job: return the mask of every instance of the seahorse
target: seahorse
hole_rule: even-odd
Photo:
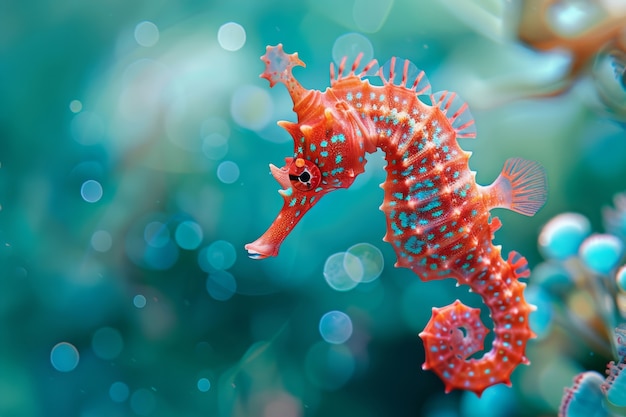
[[[501,383],[511,385],[510,375],[520,363],[530,364],[524,352],[527,342],[534,335],[527,322],[534,307],[525,301],[523,291],[525,284],[518,279],[529,276],[528,261],[516,252],[511,252],[505,261],[501,255],[501,247],[492,244],[494,233],[502,225],[498,217],[490,217],[490,210],[497,207],[507,208],[525,215],[534,215],[546,201],[546,179],[544,169],[537,163],[517,158],[507,160],[502,171],[492,185],[479,186],[468,164],[470,153],[460,149],[456,138],[475,138],[475,124],[467,106],[457,94],[445,91],[433,93],[426,75],[407,60],[393,58],[377,71],[382,85],[370,84],[371,71],[376,74],[377,60],[372,60],[358,72],[362,54],[355,59],[350,70],[346,71],[346,58],[342,59],[336,74],[334,64],[330,65],[331,86],[323,92],[305,89],[293,76],[292,68],[305,65],[296,54],[286,54],[280,45],[267,47],[263,60],[266,68],[261,75],[272,87],[279,82],[285,85],[293,101],[297,122],[277,122],[294,138],[294,151],[281,169],[270,164],[271,173],[280,185],[284,204],[275,220],[261,237],[245,246],[251,258],[259,259],[278,254],[279,247],[301,218],[328,192],[350,186],[366,165],[365,155],[381,148],[385,154],[387,177],[383,184],[384,200],[380,208],[386,216],[387,230],[383,240],[391,244],[397,256],[396,267],[410,268],[423,281],[452,278],[479,294],[490,311],[496,331],[491,350],[478,359],[470,357],[481,350],[487,330],[480,320],[479,311],[457,301],[450,306],[432,309],[432,317],[420,335],[425,345],[425,370],[432,370],[443,380],[446,392],[456,389],[470,390],[479,395],[489,386]]]

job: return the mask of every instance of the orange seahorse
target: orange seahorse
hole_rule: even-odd
[[[373,85],[364,77],[377,64],[375,60],[369,63],[357,74],[361,55],[355,60],[350,71],[344,73],[346,58],[342,60],[337,75],[331,63],[331,87],[324,92],[304,89],[292,75],[292,67],[303,64],[296,54],[285,54],[280,44],[274,47],[269,46],[262,59],[267,65],[262,75],[272,86],[280,82],[287,87],[298,117],[297,123],[282,121],[278,123],[294,138],[294,152],[282,169],[270,164],[271,172],[282,188],[279,192],[284,199],[284,205],[274,222],[260,238],[245,246],[251,257],[257,259],[277,255],[281,244],[304,214],[328,192],[349,187],[357,176],[364,171],[366,153],[381,148],[385,153],[387,177],[383,185],[385,199],[380,209],[386,214],[387,230],[384,240],[392,245],[398,257],[396,266],[410,268],[424,281],[453,278],[481,296],[491,313],[495,329],[495,336],[491,350],[478,359],[469,358],[482,349],[487,330],[479,319],[479,309],[472,309],[458,301],[443,308],[433,308],[432,318],[420,335],[425,344],[426,358],[423,368],[433,370],[444,381],[447,393],[454,388],[470,390],[479,395],[489,386],[500,383],[510,384],[510,375],[519,363],[529,364],[524,352],[527,341],[534,336],[528,324],[528,315],[534,308],[524,300],[523,290],[526,285],[517,279],[530,275],[525,258],[512,251],[504,261],[499,246],[492,245],[493,233],[502,225],[497,217],[490,218],[490,208],[504,207],[529,216],[537,212],[546,201],[546,180],[544,171],[539,164],[521,159],[508,159],[499,177],[489,186],[479,186],[468,164],[470,154],[459,147],[456,138],[475,138],[474,121],[465,103],[454,93],[444,91],[433,94],[425,74],[408,61],[392,59],[378,71],[383,86]]]

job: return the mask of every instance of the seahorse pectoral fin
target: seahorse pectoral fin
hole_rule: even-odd
[[[545,204],[547,197],[547,182],[545,170],[539,163],[519,158],[510,158],[505,163],[501,173],[493,184],[482,188],[485,200],[489,208],[506,208],[516,212],[529,216],[533,215]]]

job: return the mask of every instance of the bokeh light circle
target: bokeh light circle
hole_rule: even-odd
[[[229,268],[236,262],[236,251],[234,246],[230,242],[223,240],[217,240],[209,245],[209,246],[201,250],[199,254],[199,265],[205,272],[209,272],[212,270],[224,270]]]
[[[155,410],[156,406],[156,398],[153,392],[147,389],[142,388],[135,391],[132,395],[130,399],[130,406],[132,410],[137,414],[141,416],[148,416]]]
[[[578,249],[583,240],[591,233],[591,225],[588,219],[583,215],[576,213],[562,213],[552,218],[542,229],[538,239],[539,247],[547,258],[562,260],[574,256],[578,253]]]
[[[197,387],[200,392],[207,392],[210,390],[211,384],[209,379],[207,378],[200,378],[197,382]]]
[[[320,334],[325,341],[332,344],[341,344],[347,341],[351,337],[353,329],[352,321],[348,315],[340,311],[331,311],[324,314],[321,318],[319,324],[319,330]]]
[[[236,51],[242,48],[246,41],[246,33],[244,28],[240,25],[234,22],[229,22],[222,25],[218,30],[217,39],[218,37],[218,42],[222,48],[228,51]]]
[[[87,180],[82,184],[80,192],[82,197],[84,201],[91,203],[98,202],[102,198],[103,194],[103,189],[101,185],[98,181],[92,180]]]
[[[362,276],[359,282],[371,282],[378,278],[382,273],[384,266],[384,258],[382,252],[376,247],[368,243],[359,243],[348,248],[347,253],[355,256],[360,262],[362,271]]]
[[[594,234],[586,239],[580,246],[580,256],[584,264],[592,271],[602,274],[608,274],[612,269],[616,267],[624,250],[623,243],[615,236],[607,234]]]
[[[136,308],[140,308],[140,309],[146,306],[147,302],[146,298],[144,295],[138,294],[139,295],[135,295],[133,299],[133,304]]]
[[[134,32],[134,38],[138,45],[145,47],[151,47],[155,45],[159,40],[160,35],[158,27],[153,22],[149,21],[142,21],[136,25]]]
[[[60,342],[51,349],[50,360],[53,367],[60,372],[69,372],[75,369],[79,362],[79,353],[76,347],[70,343],[66,342]]]
[[[79,113],[82,109],[82,103],[78,100],[72,100],[69,105],[69,108],[72,113]]]
[[[224,161],[218,165],[217,172],[217,176],[220,181],[226,184],[231,184],[237,181],[239,177],[240,173],[239,167],[235,162],[231,161]]]
[[[237,287],[236,281],[233,275],[226,271],[219,270],[210,273],[206,281],[206,287],[207,291],[212,298],[219,301],[227,301],[235,294]]]
[[[119,331],[111,327],[102,327],[95,332],[92,337],[91,347],[95,355],[101,359],[106,360],[112,360],[119,356],[123,348],[123,339]]]
[[[112,243],[112,237],[110,233],[104,230],[98,230],[93,233],[90,241],[92,248],[98,252],[106,252],[111,249]]]
[[[167,225],[158,221],[154,221],[147,224],[144,229],[144,239],[148,245],[157,248],[161,248],[165,246],[170,240],[170,233]]]
[[[220,160],[227,154],[228,150],[228,139],[221,134],[217,133],[212,133],[204,137],[202,144],[202,151],[206,157],[212,160]]]
[[[372,45],[368,38],[358,33],[348,33],[338,37],[335,41],[332,48],[332,57],[336,65],[340,63],[344,56],[347,57],[346,63],[350,64],[355,60],[359,53],[364,53],[360,63],[363,66],[370,62],[374,56],[373,46]]]
[[[359,270],[356,266],[361,261],[355,256],[346,252],[338,252],[328,257],[324,265],[323,273],[326,281],[330,287],[337,291],[347,291],[352,289],[360,282],[352,277]],[[348,265],[351,271],[346,270],[346,265]],[[361,268],[361,278],[362,276],[362,266]],[[346,262],[346,258],[350,259]]]
[[[177,245],[183,249],[189,250],[193,250],[197,248],[201,243],[203,238],[203,232],[201,226],[197,223],[193,221],[188,220],[180,223],[177,227],[175,233],[175,238]]]
[[[121,381],[117,381],[112,383],[109,389],[109,395],[112,401],[119,403],[126,401],[128,399],[130,391],[128,385]]]
[[[266,90],[254,85],[244,85],[236,89],[231,99],[230,112],[234,121],[241,126],[248,129],[257,131],[262,129],[267,126],[272,117],[274,109],[272,98]]]

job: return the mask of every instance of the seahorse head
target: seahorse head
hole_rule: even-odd
[[[286,129],[294,139],[294,153],[285,159],[285,165],[280,168],[270,164],[270,171],[281,187],[279,193],[284,199],[283,207],[270,227],[259,239],[246,245],[250,257],[258,259],[277,255],[280,245],[307,211],[311,209],[327,192],[342,188],[348,188],[353,182],[357,175],[364,171],[366,151],[371,152],[370,145],[363,139],[364,131],[360,127],[357,116],[351,108],[337,98],[331,88],[325,92],[303,89],[291,74],[291,69],[295,64],[303,65],[295,54],[289,55],[284,53],[280,45],[276,47],[268,47],[268,51],[262,58],[266,64],[266,70],[261,76],[269,80],[271,85],[279,82],[286,85],[294,102],[294,110],[298,116],[298,123],[282,121],[278,124]]]

